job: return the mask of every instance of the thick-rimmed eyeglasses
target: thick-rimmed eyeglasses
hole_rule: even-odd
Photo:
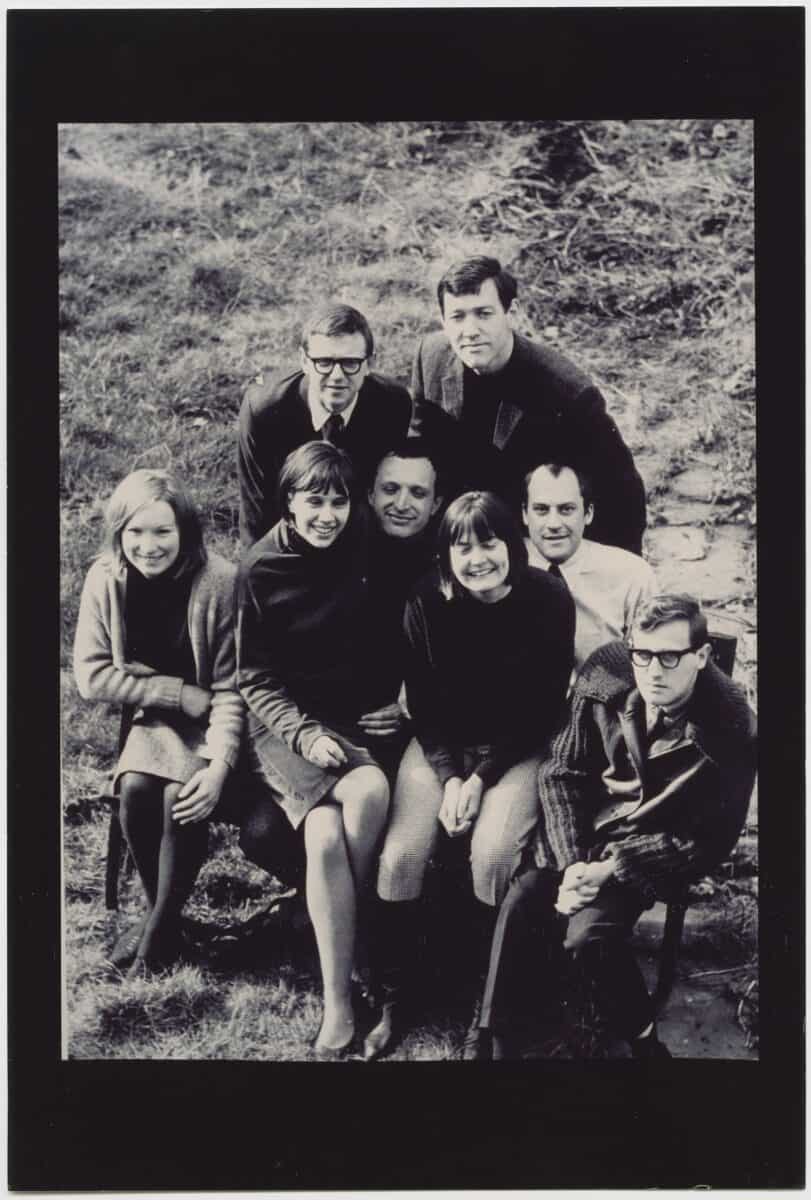
[[[333,370],[336,364],[340,366],[343,373],[349,376],[357,374],[367,357],[360,357],[332,358],[324,357],[314,358],[307,354],[307,358],[312,362],[316,371],[321,375],[328,376]]]
[[[629,647],[629,651],[632,662],[636,667],[645,668],[650,667],[651,661],[655,658],[663,669],[671,670],[677,667],[684,655],[694,652],[695,648],[691,647],[681,650],[674,650],[654,651]]]

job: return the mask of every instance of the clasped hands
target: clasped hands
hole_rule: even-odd
[[[472,826],[480,810],[484,784],[480,776],[474,772],[464,781],[458,776],[451,777],[445,784],[443,798],[438,817],[450,837],[457,837],[467,832]]]
[[[571,864],[565,871],[558,892],[555,908],[562,915],[571,916],[594,901],[606,880],[614,874],[614,862],[613,857],[588,864],[581,862]]]

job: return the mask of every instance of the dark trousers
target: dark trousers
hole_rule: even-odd
[[[502,903],[495,929],[483,1002],[481,1025],[498,1033],[522,1035],[538,1025],[556,1002],[560,982],[566,971],[565,955],[574,960],[588,984],[593,987],[596,1001],[614,1033],[630,1041],[654,1019],[653,1006],[628,939],[644,905],[634,890],[612,881],[604,885],[594,902],[567,920],[554,911],[558,880],[553,874],[533,868],[515,879]]]

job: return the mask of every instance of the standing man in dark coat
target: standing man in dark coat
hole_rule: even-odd
[[[368,486],[381,456],[408,431],[412,405],[406,388],[391,379],[369,370],[375,344],[366,318],[357,310],[341,303],[322,308],[303,326],[300,347],[300,370],[274,383],[261,376],[247,388],[239,415],[238,470],[240,493],[240,530],[243,546],[250,547],[272,527],[280,516],[276,494],[278,475],[289,452],[312,440],[327,440],[348,452],[363,486]]]
[[[417,349],[411,385],[415,408],[411,431],[442,437],[446,423],[436,415],[439,408],[456,422],[455,459],[461,466],[452,493],[470,488],[494,490],[519,510],[521,480],[541,462],[564,462],[584,471],[593,481],[596,514],[591,533],[592,539],[640,554],[645,520],[645,491],[631,455],[607,409],[603,397],[588,377],[565,357],[514,332],[510,322],[517,291],[516,281],[494,258],[479,256],[454,264],[442,275],[437,292],[444,331],[426,335]]]

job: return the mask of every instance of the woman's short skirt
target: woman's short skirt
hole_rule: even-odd
[[[298,828],[310,810],[320,803],[339,779],[350,771],[362,766],[381,766],[370,750],[336,731],[331,730],[330,735],[342,746],[347,758],[346,764],[337,769],[319,767],[291,749],[283,740],[272,733],[253,713],[249,713],[246,732],[248,756],[253,769],[262,774],[294,828]]]
[[[135,772],[157,776],[168,781],[184,784],[198,771],[208,765],[209,760],[200,753],[205,747],[205,731],[199,723],[181,713],[168,713],[149,708],[136,713],[116,768],[114,786],[125,772]]]

